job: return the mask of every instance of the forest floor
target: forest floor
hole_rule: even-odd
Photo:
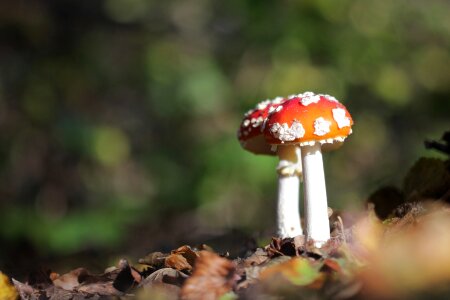
[[[193,246],[183,245],[167,253],[153,252],[135,262],[122,259],[114,266],[108,267],[102,274],[95,274],[82,266],[64,274],[49,270],[34,272],[23,282],[9,278],[0,271],[0,300],[21,299],[212,299],[422,299],[450,299],[450,161],[433,158],[420,158],[406,175],[402,188],[382,187],[369,197],[367,210],[359,213],[337,212],[330,215],[332,238],[322,248],[316,248],[302,236],[284,239],[273,238],[267,246],[249,249],[243,257],[232,257],[227,253],[218,253],[207,245]],[[448,145],[436,143],[442,146],[448,150]]]

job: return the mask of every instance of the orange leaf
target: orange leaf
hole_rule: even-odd
[[[189,263],[185,257],[180,254],[172,254],[165,258],[165,266],[168,267],[173,268],[180,271],[184,270],[188,270],[188,271],[192,270],[192,266]]]
[[[236,280],[235,271],[235,267],[233,263],[227,259],[221,257],[211,252],[205,251],[201,251],[196,263],[193,275],[187,279],[181,290],[181,299],[186,300],[194,300],[218,299],[226,293],[232,290]]]

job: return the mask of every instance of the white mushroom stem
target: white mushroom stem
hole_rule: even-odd
[[[295,145],[283,145],[277,147],[277,153],[280,159],[277,169],[278,174],[278,197],[277,214],[278,236],[283,238],[290,237],[294,237],[303,233],[300,221],[299,204],[299,199],[300,181],[301,173],[300,148]]]
[[[301,151],[303,172],[304,190],[304,199],[306,230],[307,239],[313,240],[316,247],[320,247],[330,239],[330,233],[326,189],[324,172],[321,148],[321,144],[317,142],[314,145],[302,146]]]

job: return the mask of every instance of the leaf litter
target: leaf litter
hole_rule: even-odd
[[[112,297],[121,298],[152,299],[158,295],[162,299],[220,299],[226,297],[233,299],[255,299],[278,295],[303,299],[350,299],[356,297],[394,299],[398,297],[408,297],[411,293],[422,292],[437,286],[443,286],[450,281],[450,207],[440,203],[429,203],[421,214],[411,211],[403,217],[382,221],[370,210],[351,227],[351,240],[345,241],[337,235],[322,249],[316,249],[302,237],[287,239],[273,238],[269,245],[257,249],[248,257],[232,259],[222,256],[210,250],[201,250],[184,245],[168,253],[150,254],[139,261],[145,268],[131,266],[126,260],[122,260],[114,267],[101,274],[93,274],[84,268],[78,268],[61,275],[50,272],[42,272],[39,280],[23,283],[13,279],[14,285],[21,299],[108,299]],[[6,292],[12,286],[2,285],[0,291]]]
[[[391,187],[378,190],[375,197],[370,197],[366,211],[352,214],[334,213],[330,216],[332,227],[332,238],[320,249],[314,247],[312,241],[307,241],[304,236],[282,239],[274,237],[268,245],[249,250],[248,255],[232,259],[226,254],[217,253],[211,248],[205,245],[194,247],[183,245],[167,253],[153,252],[138,260],[135,266],[123,258],[114,266],[107,268],[103,274],[92,274],[87,268],[78,268],[61,275],[49,270],[42,270],[32,273],[24,283],[0,273],[0,299],[178,299],[190,300],[229,299],[415,299],[434,296],[444,298],[450,296],[450,207],[447,200],[450,190],[449,161],[420,159],[407,175],[402,190]],[[377,208],[383,200],[383,194],[386,202],[395,197],[397,206],[385,206],[382,214]],[[438,169],[440,176],[433,181],[431,169]],[[420,181],[422,174],[426,174],[426,180]]]

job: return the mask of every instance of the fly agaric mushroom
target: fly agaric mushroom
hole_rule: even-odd
[[[278,97],[272,100],[266,100],[258,104],[255,108],[246,113],[244,118],[238,131],[238,138],[243,148],[255,154],[274,155],[278,154],[280,161],[277,167],[278,177],[277,231],[280,237],[294,237],[303,233],[300,220],[299,207],[299,193],[301,173],[301,164],[300,147],[291,145],[285,145],[278,147],[277,152],[273,151],[272,147],[266,140],[263,133],[266,119],[272,113],[280,109],[280,105],[288,99]]]
[[[320,247],[330,238],[327,199],[322,156],[322,151],[332,150],[340,146],[348,135],[352,133],[351,128],[353,121],[345,106],[340,103],[332,96],[306,92],[302,94],[289,96],[288,100],[280,104],[281,108],[269,115],[266,124],[264,133],[268,143],[275,145],[300,145],[301,151],[303,174],[306,233],[307,238],[314,241],[315,246]]]
[[[271,150],[271,145],[267,143],[262,132],[264,122],[269,114],[277,108],[284,100],[282,97],[278,97],[272,100],[265,100],[257,104],[255,108],[248,111],[244,116],[244,118],[237,133],[239,142],[244,149],[255,154],[276,155]]]

